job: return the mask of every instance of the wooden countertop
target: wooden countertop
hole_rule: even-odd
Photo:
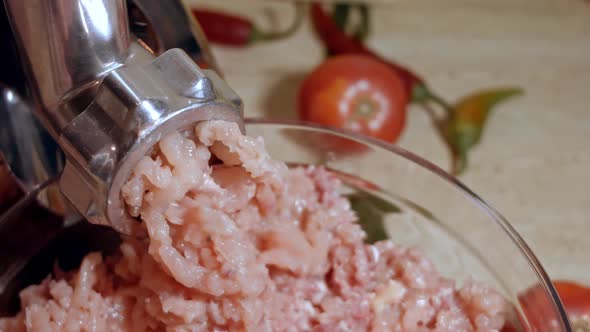
[[[571,278],[590,283],[590,125],[590,2],[582,0],[497,0],[491,1],[447,0],[375,1],[370,44],[384,55],[409,65],[424,76],[435,89],[452,100],[481,87],[516,85],[524,87],[527,95],[500,106],[491,118],[481,144],[472,152],[470,168],[460,179],[495,207],[512,223],[532,248],[553,278]],[[307,22],[291,39],[241,50],[214,47],[213,51],[225,74],[227,80],[244,100],[246,115],[294,118],[294,103],[297,86],[305,75],[322,60],[323,51]],[[429,118],[419,108],[411,108],[408,125],[399,144],[446,169],[449,162],[447,152],[432,128]],[[224,8],[253,17],[264,26],[286,26],[293,12],[287,1],[193,0],[189,2],[213,8]]]

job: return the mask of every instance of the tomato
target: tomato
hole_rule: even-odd
[[[567,312],[570,317],[585,317],[590,319],[590,288],[570,281],[553,281],[554,285],[565,307]]]
[[[387,142],[395,142],[400,136],[405,125],[406,117],[406,108],[408,101],[402,81],[388,66],[370,57],[362,55],[340,55],[328,59],[310,73],[301,85],[298,98],[298,113],[301,120],[328,126],[346,129],[383,140]]]
[[[574,282],[561,280],[553,281],[556,290],[559,295],[564,306],[569,319],[575,331],[585,332],[586,331],[590,332],[590,288]],[[536,286],[529,289],[519,296],[519,301],[528,320],[532,327],[530,332],[542,332],[558,328],[558,323],[547,318],[553,316],[552,307],[548,307],[544,300],[545,296],[544,289],[539,286]],[[515,329],[508,325],[501,331],[504,332],[515,331]],[[543,298],[543,302],[538,300]]]
[[[576,331],[590,331],[590,288],[570,281],[554,281],[553,283],[562,301],[571,323]]]

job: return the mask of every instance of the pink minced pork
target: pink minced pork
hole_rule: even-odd
[[[0,320],[0,331],[327,331],[498,331],[503,325],[507,305],[500,295],[481,284],[470,282],[457,290],[453,281],[439,275],[430,261],[417,249],[399,247],[388,240],[371,245],[363,243],[365,236],[347,199],[338,194],[341,184],[336,177],[322,167],[287,168],[283,162],[273,160],[265,150],[263,140],[242,135],[235,124],[217,121],[197,124],[194,140],[175,132],[163,139],[152,156],[145,157],[138,165],[122,192],[130,214],[142,220],[140,231],[149,235],[126,238],[115,256],[104,258],[98,253],[91,253],[84,259],[78,271],[58,274],[21,292],[22,311],[15,317]],[[213,154],[218,162],[210,165]]]

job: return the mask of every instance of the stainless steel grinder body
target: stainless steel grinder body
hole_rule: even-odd
[[[129,233],[134,222],[125,212],[120,193],[121,188],[136,164],[164,135],[176,130],[190,129],[198,121],[217,119],[237,122],[243,130],[242,102],[239,97],[220,77],[214,70],[201,68],[194,63],[195,43],[187,43],[185,38],[170,38],[180,46],[187,46],[188,53],[178,48],[169,50],[156,57],[153,48],[130,34],[127,7],[124,0],[4,0],[33,100],[37,117],[62,149],[66,160],[60,182],[61,192],[79,212],[92,223],[108,225],[123,233]],[[170,14],[170,19],[166,20],[166,10],[159,12],[158,0],[133,0],[135,7],[141,9],[146,18],[159,23],[160,28],[168,21],[168,36],[174,18],[191,20],[179,1],[167,1],[163,6]],[[186,24],[178,30],[191,34]],[[157,36],[167,36],[165,31]],[[163,41],[161,45],[172,45]]]

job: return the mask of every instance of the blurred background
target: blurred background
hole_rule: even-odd
[[[506,0],[484,1],[463,0],[377,1],[365,1],[370,11],[369,33],[364,41],[365,45],[385,58],[397,62],[419,74],[436,93],[453,105],[464,97],[480,90],[508,86],[521,88],[524,94],[496,106],[489,116],[479,143],[470,149],[468,166],[459,178],[500,211],[514,226],[533,249],[552,278],[571,279],[590,284],[590,263],[587,256],[590,249],[590,113],[587,100],[590,89],[590,2],[581,0]],[[213,52],[228,82],[244,100],[246,116],[297,120],[297,98],[302,81],[326,59],[326,46],[319,40],[307,10],[301,24],[292,36],[271,42],[260,42],[238,47],[214,44]],[[396,143],[448,171],[452,155],[429,115],[420,104],[412,103],[407,108],[405,127]],[[288,1],[190,0],[189,4],[195,8],[222,11],[252,20],[262,31],[286,30],[295,18],[294,4]]]

